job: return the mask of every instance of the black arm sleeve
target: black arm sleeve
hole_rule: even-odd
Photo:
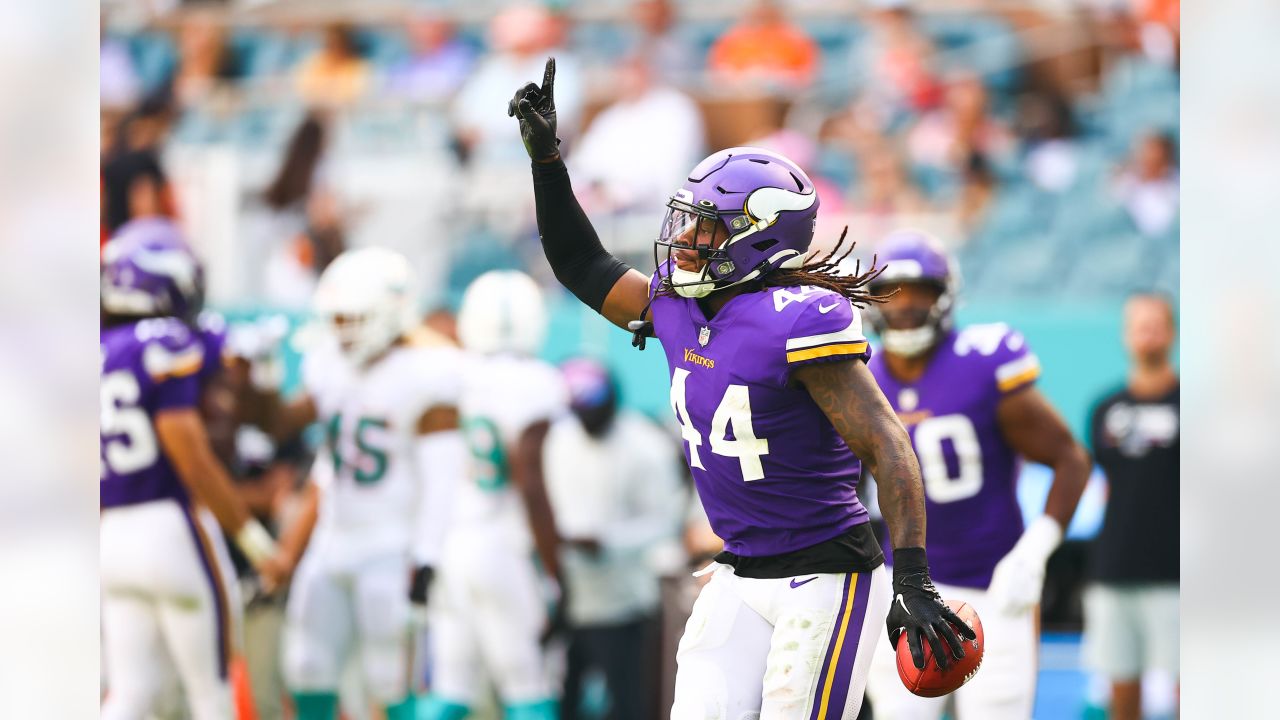
[[[544,253],[558,281],[589,307],[599,313],[609,292],[629,267],[604,249],[595,231],[573,193],[567,169],[561,159],[548,163],[533,163],[533,177],[538,228]]]

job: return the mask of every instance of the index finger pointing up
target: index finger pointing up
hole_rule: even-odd
[[[554,57],[548,57],[545,67],[543,82],[541,87],[541,91],[544,96],[554,104],[554,82],[556,66],[556,62]]]

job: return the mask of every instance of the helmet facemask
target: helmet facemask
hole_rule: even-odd
[[[391,308],[383,307],[359,312],[340,312],[328,314],[325,319],[343,354],[349,361],[358,366],[364,364],[385,350],[403,334],[404,325],[400,320],[398,312],[392,312]]]
[[[886,351],[892,354],[910,358],[924,354],[933,348],[941,336],[950,329],[951,313],[954,297],[948,284],[931,280],[905,280],[877,284],[871,288],[877,295],[892,291],[888,286],[909,284],[926,286],[936,290],[938,295],[927,309],[915,307],[892,310],[882,305],[870,305],[866,311],[872,325],[880,337]]]
[[[720,213],[709,203],[695,205],[673,197],[668,203],[668,209],[658,238],[654,244],[654,262],[660,273],[666,267],[665,283],[680,296],[688,298],[700,298],[729,285],[725,279],[734,272],[735,267],[728,254],[728,246],[733,239]],[[691,263],[695,268],[680,267]]]

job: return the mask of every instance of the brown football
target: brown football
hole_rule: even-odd
[[[980,619],[972,607],[961,601],[949,600],[945,603],[975,631],[977,637],[973,641],[960,637],[964,644],[965,654],[961,660],[953,660],[947,670],[941,670],[934,660],[932,649],[927,642],[923,644],[924,668],[919,670],[914,665],[909,648],[906,633],[900,635],[896,650],[898,673],[905,686],[914,694],[925,697],[938,697],[953,692],[974,677],[980,668],[984,650],[984,637]]]

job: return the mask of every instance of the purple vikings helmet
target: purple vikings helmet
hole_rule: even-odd
[[[814,185],[803,170],[790,160],[772,151],[753,147],[733,147],[708,156],[692,170],[685,184],[671,196],[659,239],[655,240],[655,263],[662,278],[678,295],[691,298],[702,297],[714,291],[749,281],[778,268],[800,267],[812,241],[819,200]],[[659,249],[666,248],[665,263]],[[712,247],[723,236],[723,244]]]
[[[183,239],[179,228],[170,220],[154,218],[132,220],[120,228],[102,250],[101,304],[104,311],[112,315],[146,317],[168,315],[192,322],[201,309],[204,295],[204,279],[201,264]]]
[[[874,293],[884,292],[888,286],[904,283],[920,283],[935,286],[941,294],[927,313],[908,319],[909,328],[892,329],[884,307],[872,303],[866,310],[872,325],[880,336],[886,350],[894,354],[913,357],[929,350],[939,338],[952,327],[952,314],[960,284],[959,274],[943,246],[932,236],[921,231],[907,229],[893,232],[884,238],[876,248],[877,258],[885,270],[873,280],[869,288]]]

